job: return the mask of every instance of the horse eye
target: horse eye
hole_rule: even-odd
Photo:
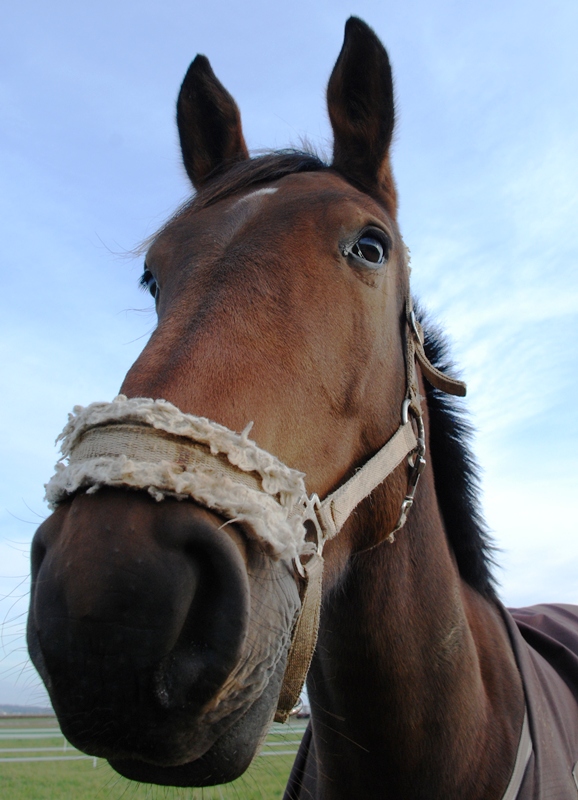
[[[369,236],[362,237],[357,243],[356,247],[359,256],[372,263],[382,263],[384,258],[384,251],[381,243],[373,237]]]
[[[366,229],[356,241],[343,250],[343,255],[352,257],[353,261],[358,263],[360,262],[365,266],[373,269],[381,266],[388,260],[390,248],[390,244],[386,234],[380,231],[370,229]]]
[[[159,293],[159,288],[156,280],[152,273],[146,267],[139,281],[142,288],[149,291],[153,298],[157,301]]]

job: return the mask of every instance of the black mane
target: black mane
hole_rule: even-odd
[[[476,590],[489,599],[496,598],[495,581],[491,569],[494,564],[493,553],[495,549],[481,511],[479,469],[471,449],[473,429],[467,418],[467,413],[462,401],[436,389],[426,382],[426,393],[430,422],[430,455],[434,471],[436,491],[449,543],[454,553],[461,577]],[[449,356],[449,347],[446,337],[424,316],[423,311],[415,309],[424,327],[426,353],[432,364],[442,371],[451,375],[454,366]]]

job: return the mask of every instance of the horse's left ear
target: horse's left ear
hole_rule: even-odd
[[[250,158],[243,135],[239,110],[233,98],[216,77],[207,58],[198,54],[188,70],[182,84],[177,103],[177,122],[184,165],[188,175],[196,189],[200,188],[208,178],[222,171],[232,164]]]
[[[330,78],[327,90],[328,109],[334,135],[333,167],[353,183],[370,193],[378,196],[393,215],[396,209],[396,193],[390,165],[389,153],[394,124],[393,84],[390,63],[385,49],[371,28],[358,18],[352,17],[346,22],[344,43]]]

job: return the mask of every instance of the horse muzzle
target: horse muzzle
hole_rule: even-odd
[[[201,757],[238,715],[247,712],[246,698],[237,692],[234,699],[225,685],[239,666],[245,652],[250,610],[250,594],[245,558],[245,541],[230,524],[223,530],[221,518],[189,501],[181,502],[168,498],[160,505],[144,493],[106,488],[96,495],[79,494],[62,506],[38,529],[33,544],[31,606],[28,627],[28,640],[31,657],[47,687],[65,736],[80,749],[102,757],[135,758],[170,766]],[[210,716],[212,725],[201,724]]]

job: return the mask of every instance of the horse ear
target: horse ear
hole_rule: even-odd
[[[177,122],[184,165],[187,173],[195,188],[200,188],[212,175],[225,170],[230,164],[250,158],[243,135],[239,110],[233,98],[216,77],[207,58],[198,54],[188,70],[182,84],[177,103]]]
[[[356,17],[350,17],[346,23],[344,42],[328,84],[327,93],[328,110],[334,134],[333,167],[353,183],[372,194],[377,194],[391,212],[396,213],[396,193],[390,165],[389,152],[394,125],[393,83],[390,64],[385,48],[370,27]]]

